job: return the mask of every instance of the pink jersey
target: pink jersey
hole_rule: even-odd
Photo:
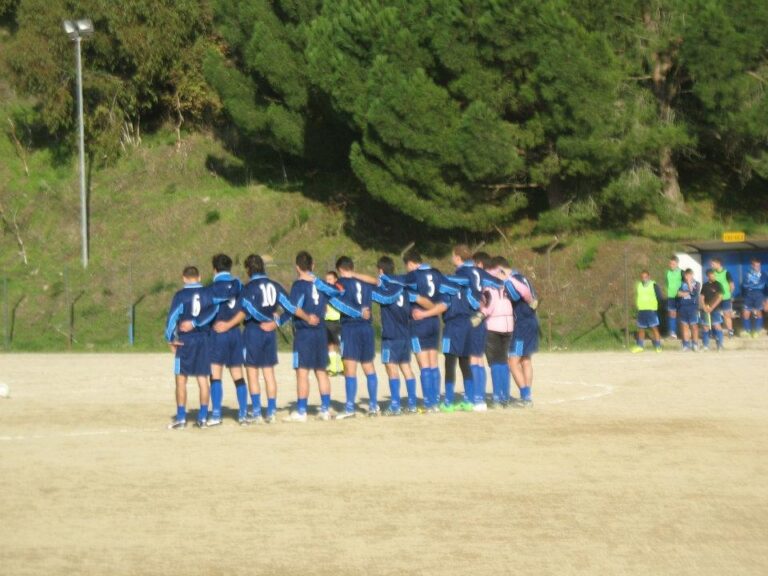
[[[503,288],[486,288],[480,310],[486,317],[486,326],[489,331],[500,333],[512,333],[514,324],[512,302],[505,296],[505,292]]]

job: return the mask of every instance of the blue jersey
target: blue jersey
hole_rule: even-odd
[[[745,274],[743,285],[744,294],[753,291],[761,293],[765,290],[767,282],[766,281],[766,274],[761,271],[756,271],[751,268]]]
[[[416,295],[403,289],[403,287],[393,284],[383,284],[375,290],[373,296],[374,300],[380,304],[382,331],[382,339],[395,340],[410,339],[411,305],[417,299]]]
[[[444,281],[444,276],[437,270],[425,264],[421,264],[417,269],[406,274],[404,281],[410,291],[418,295],[429,299],[434,303],[438,303],[442,301],[441,294],[446,292],[440,290]]]
[[[443,315],[444,322],[449,322],[457,318],[468,317],[472,314],[473,309],[468,300],[467,296],[468,290],[457,285],[451,282],[452,277],[448,277],[441,287],[443,291],[441,301],[448,306]]]
[[[297,330],[304,329],[325,329],[325,322],[324,318],[327,304],[329,299],[340,295],[340,291],[314,276],[312,280],[299,279],[292,284],[289,301],[284,308],[293,315],[298,307],[308,314],[317,316],[321,322],[316,326],[312,326],[303,320],[295,318],[294,325]]]
[[[362,310],[366,308],[371,309],[372,305],[372,298],[373,286],[369,284],[353,278],[339,278],[337,286],[341,292],[340,296],[331,298],[330,302],[332,306],[341,312],[341,324],[354,323],[371,323],[371,318],[365,319],[362,316]]]
[[[683,282],[678,292],[684,293],[679,298],[680,310],[698,310],[698,304],[701,288],[701,284],[695,280],[692,280],[690,284]]]
[[[449,278],[454,283],[464,287],[466,300],[473,310],[477,310],[480,308],[483,289],[490,287],[499,288],[503,286],[502,282],[489,274],[484,270],[474,265],[474,262],[470,260],[457,267],[454,275]]]
[[[536,318],[536,311],[528,303],[512,281],[506,280],[504,285],[513,303],[513,311],[515,322]],[[537,297],[534,288],[528,279],[518,272],[513,271],[510,276],[516,281],[522,284],[523,289],[530,293],[530,297],[535,300]],[[657,299],[661,300],[657,285]]]
[[[186,285],[174,295],[168,315],[166,324],[165,335],[166,340],[171,342],[184,335],[178,331],[179,324],[186,321],[192,321],[195,327],[190,333],[210,332],[210,325],[218,311],[218,306],[215,302],[212,290],[198,283]]]
[[[278,307],[282,307],[287,311],[292,305],[283,287],[263,274],[256,274],[250,278],[249,282],[242,291],[238,304],[238,309],[246,315],[246,323],[257,323],[274,321]],[[278,324],[282,324],[287,317],[279,319]]]
[[[242,289],[242,284],[238,278],[234,277],[228,272],[220,272],[214,276],[213,281],[209,288],[212,291],[215,302],[222,304],[219,308],[216,320],[225,322],[231,320],[237,312],[237,304],[238,298]]]

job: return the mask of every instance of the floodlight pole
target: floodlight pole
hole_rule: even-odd
[[[83,268],[87,268],[89,259],[88,246],[87,196],[86,187],[85,161],[84,138],[84,126],[82,82],[81,45],[81,38],[79,35],[74,38],[76,57],[77,81],[77,104],[78,116],[79,150],[80,190],[81,210],[81,226],[82,260]]]

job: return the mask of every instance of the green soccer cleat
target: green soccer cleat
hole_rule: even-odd
[[[457,410],[457,406],[456,405],[451,403],[452,404],[440,403],[439,408],[440,412],[447,413],[452,413],[456,411]]]
[[[455,410],[457,411],[470,412],[474,411],[474,404],[470,402],[462,401],[457,406]]]
[[[634,353],[642,353],[644,350],[644,348],[636,345],[631,348],[631,352]]]

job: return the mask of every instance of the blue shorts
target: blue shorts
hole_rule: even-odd
[[[482,322],[479,326],[471,328],[469,339],[469,356],[482,356],[485,354],[485,350],[487,337],[487,328],[485,322]]]
[[[275,366],[278,362],[277,347],[277,337],[275,331],[267,332],[263,330],[256,324],[250,325],[249,323],[246,327],[243,337],[243,343],[244,347],[241,354],[245,365],[259,368]]]
[[[239,366],[243,364],[243,345],[241,333],[239,328],[236,327],[224,333],[211,332],[210,341],[210,355],[211,363],[221,365],[228,367]]]
[[[381,345],[381,359],[384,364],[396,364],[409,363],[411,359],[411,343],[406,339],[383,339]]]
[[[744,305],[743,307],[744,311],[748,311],[753,312],[762,311],[764,305],[765,299],[764,295],[760,291],[752,290],[747,292],[744,298]]]
[[[537,352],[538,348],[539,337],[538,322],[534,321],[516,322],[510,343],[509,354],[510,357],[528,357]]]
[[[359,362],[372,362],[375,355],[374,328],[369,322],[344,322],[341,327],[341,354],[343,359],[353,360]]]
[[[440,327],[439,319],[436,317],[431,317],[426,319],[413,322],[411,335],[412,351],[417,353],[428,350],[438,350]]]
[[[678,320],[681,324],[690,325],[694,325],[699,323],[699,316],[698,309],[694,307],[687,307],[683,308],[681,307],[678,312]]]
[[[731,312],[733,308],[732,303],[732,299],[728,299],[726,300],[722,300],[718,307],[719,308],[721,312]]]
[[[209,347],[209,332],[194,332],[181,335],[179,340],[184,344],[176,349],[175,360],[175,375],[200,376],[210,376],[211,372],[211,367]]]
[[[447,321],[444,326],[441,350],[443,354],[461,357],[469,357],[469,352],[470,335],[472,328],[469,317],[464,316],[460,316]]]
[[[647,328],[651,328],[659,326],[659,320],[658,315],[656,311],[642,310],[638,311],[636,324],[638,328],[644,329]]]
[[[672,312],[680,310],[680,306],[679,301],[677,298],[672,297],[667,300],[666,308],[668,312]]]
[[[709,323],[713,326],[717,324],[723,325],[723,315],[719,307],[708,315],[710,319]],[[706,312],[702,312],[700,316],[700,324],[705,327],[708,325],[707,316]]]
[[[313,370],[326,370],[329,360],[328,352],[327,333],[324,325],[321,323],[318,327],[297,329],[295,332],[294,342],[293,365],[294,369],[302,368]]]

